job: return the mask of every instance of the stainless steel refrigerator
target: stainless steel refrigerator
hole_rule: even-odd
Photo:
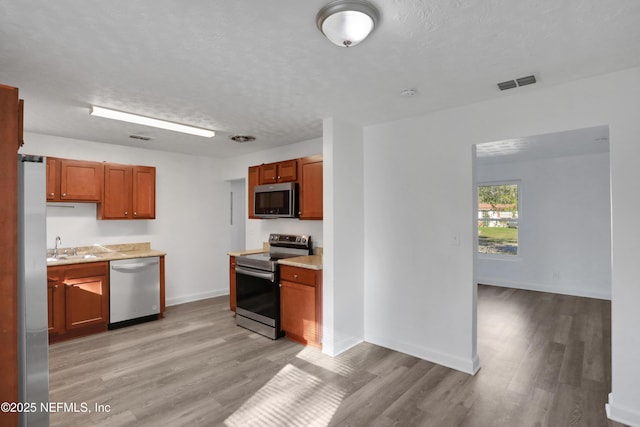
[[[49,426],[49,413],[41,410],[41,404],[49,402],[48,335],[47,272],[46,259],[46,165],[45,158],[41,156],[18,155],[18,334],[18,344],[19,402],[34,404],[36,411],[21,412],[18,425],[30,427]]]

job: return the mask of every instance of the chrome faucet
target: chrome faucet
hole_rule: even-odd
[[[60,236],[56,236],[55,241],[53,253],[53,257],[56,258],[58,257],[58,244],[62,244]]]

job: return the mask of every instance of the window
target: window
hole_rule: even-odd
[[[518,255],[518,239],[519,217],[518,213],[519,203],[519,185],[515,183],[501,183],[489,185],[482,184],[478,186],[478,253],[490,254]]]

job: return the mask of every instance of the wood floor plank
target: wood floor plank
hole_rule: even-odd
[[[273,341],[237,326],[224,296],[168,308],[164,319],[50,346],[50,401],[55,402],[87,402],[92,409],[95,404],[109,405],[109,411],[84,413],[51,413],[51,426],[221,426],[232,427],[249,425],[270,426],[466,426],[470,427],[519,426],[620,426],[606,419],[604,408],[611,382],[610,302],[606,301],[482,285],[478,290],[478,349],[482,367],[475,377],[365,342],[334,358],[285,339]]]

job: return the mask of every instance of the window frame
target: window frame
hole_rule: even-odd
[[[479,232],[476,236],[476,255],[483,258],[515,261],[521,259],[521,253],[522,243],[521,235],[522,213],[522,179],[509,179],[507,180],[484,181],[476,183],[476,204],[475,208],[476,228],[480,228],[477,224],[477,222],[482,220],[479,215],[480,213],[480,202],[479,193],[480,187],[510,185],[515,185],[517,188],[517,204],[516,208],[517,216],[514,221],[517,223],[517,248],[515,254],[505,253],[490,253],[480,252]]]

